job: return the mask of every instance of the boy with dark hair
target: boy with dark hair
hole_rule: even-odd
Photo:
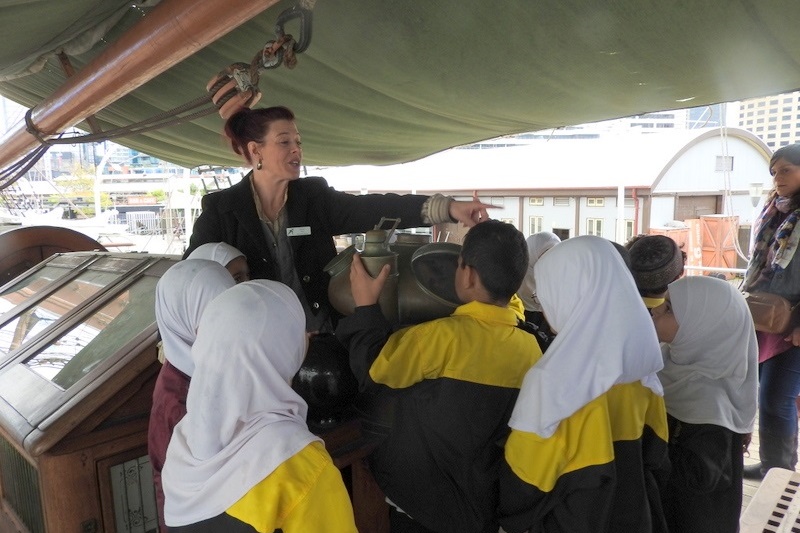
[[[490,220],[471,228],[464,241],[455,276],[455,291],[463,303],[451,316],[408,327],[393,334],[376,301],[389,272],[387,267],[374,279],[367,273],[356,254],[351,269],[351,285],[356,306],[354,314],[340,321],[336,334],[350,351],[351,366],[363,389],[378,387],[395,398],[394,416],[389,433],[370,458],[373,473],[391,505],[392,531],[480,533],[498,532],[496,516],[498,467],[502,457],[502,445],[509,432],[507,424],[525,372],[542,356],[535,337],[517,327],[519,314],[508,303],[520,286],[528,264],[527,246],[523,235],[511,224]]]

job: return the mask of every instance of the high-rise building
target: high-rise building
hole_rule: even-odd
[[[459,148],[464,149],[478,149],[514,146],[525,144],[537,139],[595,139],[608,136],[655,133],[670,130],[684,130],[735,125],[735,115],[731,115],[730,103],[719,103],[705,106],[655,112],[609,120],[506,136],[478,142]]]
[[[773,150],[800,141],[800,92],[789,93],[750,99],[741,102],[739,112],[739,126],[753,133],[760,138]]]

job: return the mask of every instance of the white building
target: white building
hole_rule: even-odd
[[[772,186],[767,164],[772,152],[759,138],[746,130],[735,128],[705,128],[626,136],[604,136],[598,139],[563,139],[535,140],[526,145],[480,150],[450,150],[410,163],[382,167],[368,166],[309,168],[308,175],[322,175],[334,188],[355,193],[372,192],[429,193],[440,192],[462,199],[477,194],[483,201],[498,206],[489,216],[512,222],[526,235],[540,231],[552,231],[564,237],[591,234],[622,242],[634,235],[681,221],[711,214],[738,216],[740,224],[749,225],[757,213],[751,201],[751,184],[758,183],[765,193]]]

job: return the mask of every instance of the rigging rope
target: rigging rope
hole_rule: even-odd
[[[723,188],[723,211],[729,214],[734,213],[732,199],[731,171],[732,161],[729,155],[728,144],[727,126],[723,125],[720,128],[720,137],[722,157],[722,166],[724,187]],[[742,251],[737,230],[732,237],[734,248],[738,256],[745,261],[749,261],[749,257]]]
[[[169,110],[164,111],[154,116],[130,125],[101,132],[81,135],[62,136],[57,138],[50,138],[42,139],[42,133],[33,126],[31,119],[32,110],[28,110],[25,115],[27,130],[45,145],[67,144],[96,142],[100,142],[126,136],[138,134],[161,128],[175,125],[197,119],[217,111],[216,107],[212,105],[186,116],[179,116],[182,114],[202,106],[204,104],[211,104],[211,95],[205,95],[194,100]]]

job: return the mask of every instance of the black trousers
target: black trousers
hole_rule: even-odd
[[[432,530],[426,528],[412,519],[410,516],[397,510],[395,507],[390,505],[390,527],[391,533],[437,533]]]
[[[408,515],[398,511],[395,507],[390,505],[390,529],[391,533],[438,533],[435,531],[427,528],[415,521]],[[497,533],[500,526],[494,525],[492,526],[488,526],[485,533]]]

